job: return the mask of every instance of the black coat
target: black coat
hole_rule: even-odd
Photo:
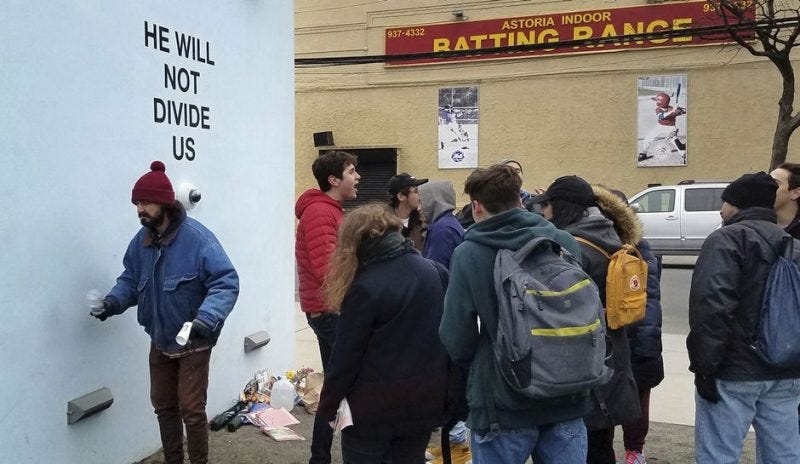
[[[800,377],[800,368],[782,369],[766,366],[749,346],[755,337],[768,275],[786,233],[776,224],[776,215],[772,209],[754,207],[740,210],[719,229],[710,234],[704,243],[694,269],[690,293],[689,308],[690,333],[686,338],[691,372],[728,380],[755,381]],[[795,261],[800,262],[800,242],[795,240]]]
[[[639,391],[653,388],[660,384],[664,377],[664,367],[662,355],[662,309],[660,299],[660,277],[661,271],[656,258],[646,240],[641,240],[636,246],[647,263],[648,270],[647,283],[647,298],[645,319],[626,326],[631,356],[631,367]]]
[[[325,378],[317,414],[332,420],[340,401],[346,397],[351,409],[355,425],[368,433],[382,434],[431,429],[442,424],[447,392],[447,355],[438,335],[446,283],[446,269],[408,249],[401,254],[385,260],[378,260],[360,268],[342,304],[336,339]]]
[[[625,326],[618,329],[606,329],[610,347],[613,351],[606,363],[614,372],[609,382],[593,391],[597,404],[593,412],[584,418],[588,430],[598,430],[634,421],[640,417],[641,413],[637,388],[631,368],[629,347]],[[598,213],[584,218],[578,222],[566,227],[565,230],[575,236],[589,240],[611,254],[619,250],[622,243],[614,228],[615,224]],[[605,292],[608,264],[609,260],[601,253],[590,246],[579,242],[582,250],[581,258],[584,271],[589,275],[598,287],[601,301],[605,301]]]

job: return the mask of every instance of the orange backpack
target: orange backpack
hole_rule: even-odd
[[[606,282],[606,296],[605,300],[607,325],[611,329],[616,329],[643,319],[645,315],[647,296],[646,292],[647,278],[647,264],[636,247],[629,244],[623,244],[619,250],[611,255],[597,245],[588,240],[575,236],[576,241],[583,243],[601,252],[609,261]]]

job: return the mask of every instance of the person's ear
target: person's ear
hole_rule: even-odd
[[[333,187],[339,187],[342,180],[333,175],[329,175],[328,178],[328,183]]]
[[[476,200],[473,200],[469,203],[471,203],[473,217],[478,216],[482,216],[484,211],[484,209],[481,203]]]

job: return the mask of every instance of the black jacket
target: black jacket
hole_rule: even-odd
[[[360,266],[342,305],[335,344],[329,361],[317,414],[332,420],[340,401],[346,397],[352,411],[354,424],[368,433],[382,434],[402,431],[432,429],[442,423],[447,389],[447,354],[437,335],[442,314],[446,279],[444,268],[420,256],[407,244],[401,253]]]
[[[583,418],[588,430],[602,429],[636,420],[641,415],[637,387],[631,370],[629,346],[625,326],[614,330],[606,328],[612,352],[610,358],[605,362],[615,371],[609,382],[593,391],[597,403],[593,412]],[[616,231],[614,222],[597,212],[565,228],[567,232],[590,241],[611,254],[619,250],[623,244]],[[578,242],[582,249],[581,259],[583,268],[596,284],[600,292],[601,301],[605,301],[605,290],[608,264],[609,260],[601,253],[588,245]]]
[[[755,336],[767,279],[785,233],[776,223],[776,215],[772,209],[754,207],[740,210],[719,229],[710,234],[704,243],[694,269],[690,293],[689,308],[690,334],[686,337],[691,371],[697,373],[728,380],[770,380],[800,377],[800,369],[778,369],[765,365],[749,347]],[[795,262],[800,261],[800,242],[795,240]]]
[[[660,384],[664,377],[664,368],[662,354],[662,309],[660,299],[660,269],[658,262],[647,241],[643,239],[636,246],[647,263],[648,271],[646,290],[647,294],[646,313],[644,319],[626,327],[631,355],[631,366],[638,390],[644,390],[653,388]]]

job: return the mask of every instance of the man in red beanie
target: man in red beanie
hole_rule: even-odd
[[[103,321],[110,316],[120,314],[131,306],[138,305],[138,320],[152,340],[149,358],[151,385],[150,397],[158,420],[166,464],[182,464],[184,460],[183,442],[185,425],[189,459],[192,464],[205,464],[208,460],[208,423],[205,409],[206,404],[210,356],[226,318],[233,308],[239,292],[238,275],[222,247],[214,235],[198,221],[188,217],[175,195],[162,162],[153,161],[150,172],[143,175],[133,187],[131,200],[136,207],[142,227],[131,241],[123,259],[124,270],[107,296],[92,309],[91,315]],[[182,345],[176,341],[176,336],[186,322],[192,324],[188,343]]]

